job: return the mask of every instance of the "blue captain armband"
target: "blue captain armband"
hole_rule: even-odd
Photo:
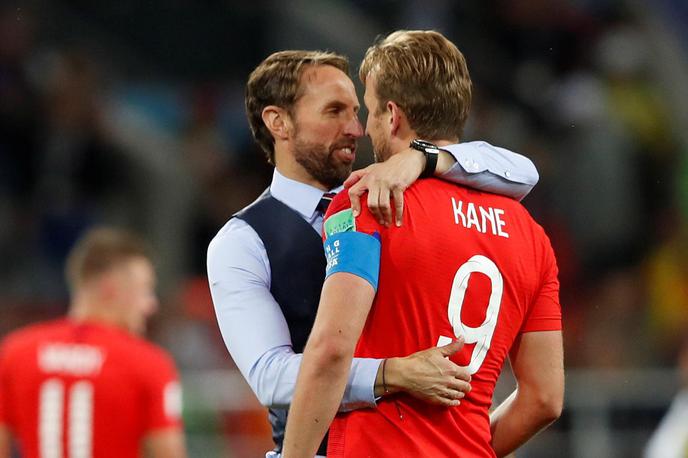
[[[330,235],[324,242],[325,255],[327,260],[326,277],[338,272],[347,272],[358,276],[369,282],[377,292],[379,275],[381,244],[379,238],[365,233],[349,231],[351,232],[341,232]]]

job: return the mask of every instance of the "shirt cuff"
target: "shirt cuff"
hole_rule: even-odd
[[[344,412],[362,408],[371,408],[376,406],[376,400],[374,394],[375,383],[379,367],[383,360],[380,359],[364,358],[354,358],[352,367],[349,379],[339,411]]]
[[[468,173],[477,173],[488,171],[505,180],[535,186],[540,178],[537,170],[531,160],[524,156],[506,149],[494,146],[484,141],[475,141],[451,145],[444,147]]]

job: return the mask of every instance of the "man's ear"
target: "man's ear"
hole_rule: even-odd
[[[287,111],[280,107],[272,105],[269,105],[262,110],[262,120],[275,139],[287,140],[292,129],[292,121]]]
[[[386,106],[389,117],[390,127],[390,131],[391,135],[395,136],[398,132],[406,118],[404,113],[399,106],[399,105],[392,101],[388,101]]]
[[[113,300],[118,294],[118,280],[116,272],[111,271],[103,274],[98,278],[94,279],[97,284],[98,291],[101,298],[107,301]]]

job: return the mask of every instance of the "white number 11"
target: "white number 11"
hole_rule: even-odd
[[[454,278],[448,305],[448,318],[456,337],[463,336],[466,344],[476,343],[468,367],[470,374],[475,374],[481,366],[489,350],[497,322],[503,293],[503,279],[499,270],[493,261],[483,255],[475,255],[458,268]],[[465,325],[461,320],[461,313],[466,292],[471,274],[475,272],[484,273],[491,281],[491,291],[484,321],[481,325],[475,328]],[[454,339],[441,335],[436,346],[442,346],[449,343]]]
[[[45,458],[62,458],[64,426],[63,410],[65,403],[65,383],[56,378],[52,378],[45,381],[40,387],[39,426],[40,457]],[[67,414],[68,458],[90,458],[92,454],[93,404],[93,384],[85,380],[75,382],[69,391]]]

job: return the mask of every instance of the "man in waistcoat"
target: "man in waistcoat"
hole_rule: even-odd
[[[331,53],[312,51],[282,51],[270,55],[250,75],[246,91],[246,111],[254,137],[275,169],[271,186],[252,204],[235,215],[218,233],[209,245],[207,263],[209,281],[219,326],[229,352],[261,403],[268,408],[277,453],[281,450],[288,407],[291,402],[303,350],[314,320],[325,275],[325,259],[320,234],[327,204],[350,174],[356,153],[357,141],[364,133],[358,117],[359,104],[345,57]],[[483,142],[474,142],[447,146],[445,151],[429,160],[420,152],[409,149],[383,164],[376,164],[355,176],[364,180],[355,186],[354,192],[369,191],[369,208],[376,208],[381,222],[390,223],[390,194],[394,194],[396,206],[402,200],[398,193],[422,175],[435,175],[445,180],[520,199],[532,189],[538,178],[536,169],[527,158]],[[470,389],[468,372],[445,358],[461,349],[462,341],[390,359],[386,363],[386,385],[430,403],[456,406]],[[380,358],[356,358],[353,362],[340,408],[344,411],[362,408],[375,408],[377,400],[384,395]],[[318,451],[318,456],[325,456],[324,444]],[[403,207],[396,207],[398,219]]]

